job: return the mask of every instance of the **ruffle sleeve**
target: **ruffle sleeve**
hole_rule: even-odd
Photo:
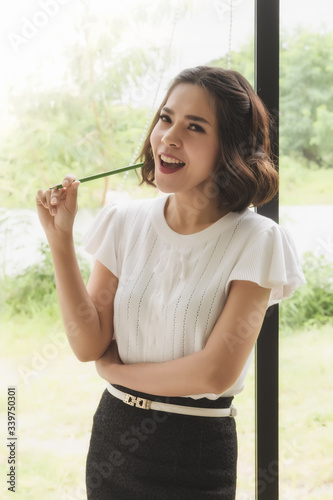
[[[270,288],[271,292],[268,307],[292,295],[295,290],[306,282],[294,242],[288,230],[278,224],[274,224],[269,228],[264,229],[258,234],[252,235],[249,244],[244,246],[231,272],[226,285],[226,291],[227,293],[232,280],[241,280],[252,281],[265,288]]]
[[[119,233],[117,221],[117,206],[113,204],[105,207],[99,213],[95,219],[91,227],[85,235],[82,241],[84,247],[87,252],[93,255],[94,259],[100,261],[105,266],[117,277],[119,277],[119,264],[118,253]]]

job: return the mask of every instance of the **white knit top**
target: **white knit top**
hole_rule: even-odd
[[[104,265],[120,280],[115,298],[114,329],[120,356],[124,364],[140,362],[158,362],[175,359],[202,350],[225,304],[231,280],[249,280],[271,290],[269,306],[292,294],[297,287],[305,282],[293,241],[288,231],[271,220],[248,209],[240,213],[229,213],[204,230],[190,235],[182,235],[175,232],[168,226],[164,216],[164,207],[168,196],[153,199],[134,201],[106,206],[99,214],[84,240],[85,249]],[[223,396],[235,395],[243,389],[244,381],[251,359],[251,355],[237,382],[225,392]],[[214,399],[222,395],[210,394],[190,395],[194,398],[208,397]]]

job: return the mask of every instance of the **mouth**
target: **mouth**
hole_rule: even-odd
[[[161,154],[160,156],[159,154],[160,164],[160,170],[165,173],[171,173],[175,172],[179,170],[185,166],[185,163],[178,159],[170,155]]]

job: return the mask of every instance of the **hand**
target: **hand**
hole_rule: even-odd
[[[36,197],[37,211],[42,226],[47,236],[50,236],[55,233],[73,234],[72,232],[75,216],[77,212],[77,193],[80,183],[73,174],[68,174],[63,181],[63,188],[59,189],[53,188],[45,191],[41,190],[38,191]]]
[[[115,365],[119,365],[123,364],[120,358],[116,341],[112,340],[107,350],[95,363],[96,369],[100,377],[106,380],[112,384],[112,369]]]

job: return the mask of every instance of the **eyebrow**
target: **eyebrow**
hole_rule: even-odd
[[[196,122],[199,122],[207,124],[211,126],[211,123],[205,119],[205,118],[194,115],[186,115],[185,118]],[[161,109],[163,110],[169,114],[172,115],[174,115],[174,111],[171,109],[165,106]]]

